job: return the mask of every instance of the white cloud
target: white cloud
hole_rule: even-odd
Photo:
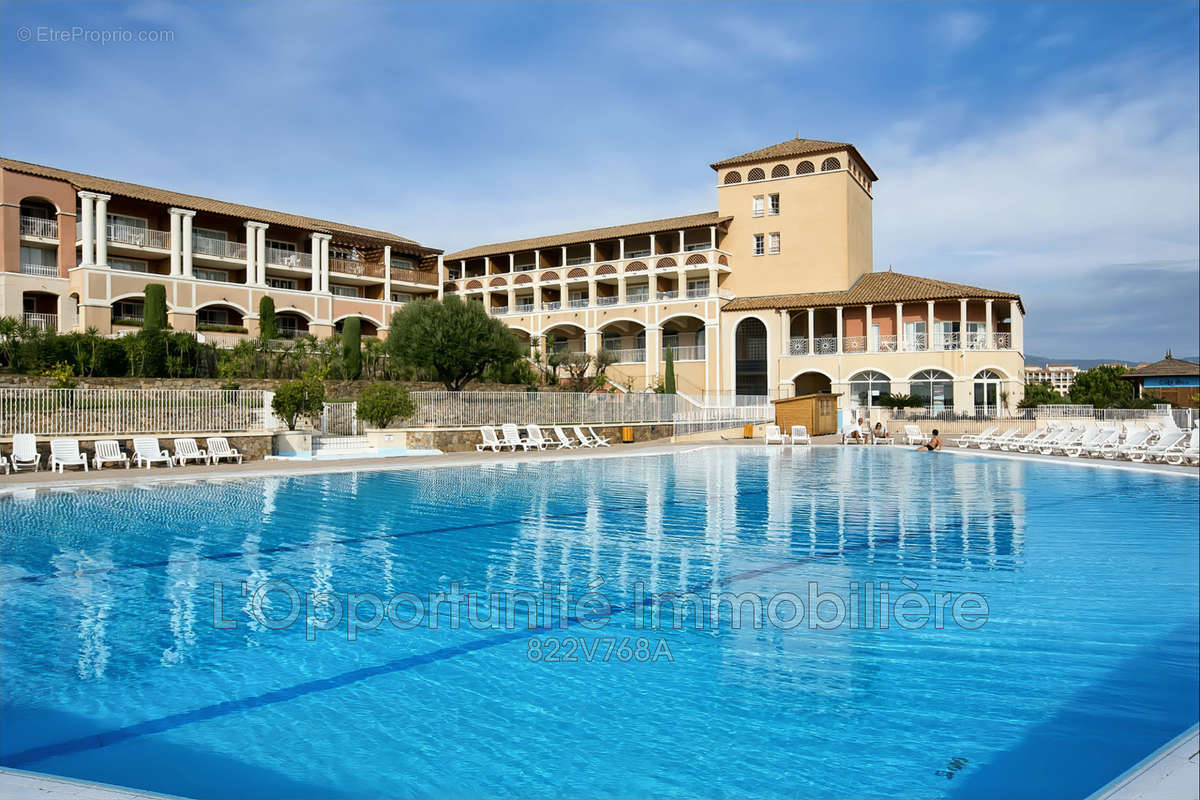
[[[938,40],[951,48],[956,49],[971,45],[982,36],[988,25],[987,19],[981,14],[964,11],[953,11],[943,15],[934,23],[933,32]]]

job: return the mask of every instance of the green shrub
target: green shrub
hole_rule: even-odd
[[[415,405],[408,390],[400,385],[388,383],[377,383],[369,386],[363,391],[357,402],[357,417],[377,428],[388,428],[394,421],[411,417],[415,411]]]
[[[299,418],[305,416],[311,419],[319,416],[322,412],[325,393],[322,380],[310,374],[306,374],[303,378],[283,383],[276,389],[272,403],[272,407],[276,415],[285,422],[289,430],[295,430]]]
[[[53,378],[51,388],[60,389],[68,389],[75,388],[77,382],[74,380],[74,369],[71,364],[64,362],[59,362],[43,373],[46,376]]]
[[[166,290],[164,285],[155,283],[145,285],[145,296],[142,329],[148,331],[167,329],[167,317]]]
[[[274,302],[272,298],[264,295],[261,299],[259,305],[259,338],[265,340],[271,340],[280,338]]]
[[[343,331],[341,336],[342,358],[342,369],[346,380],[356,380],[362,375],[361,320],[357,317],[348,317],[343,324]]]
[[[201,323],[196,326],[196,331],[207,332],[222,332],[246,334],[249,331],[243,326],[215,324]]]
[[[665,365],[664,394],[676,394],[676,388],[673,348],[667,346],[665,356]]]
[[[924,398],[903,394],[882,394],[878,399],[877,404],[883,407],[896,409],[911,408],[922,408],[926,406],[927,402]]]

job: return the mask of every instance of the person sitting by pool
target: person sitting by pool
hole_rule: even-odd
[[[872,435],[874,439],[887,439],[887,430],[882,424],[882,422],[877,422],[872,430]]]
[[[931,437],[927,443],[920,445],[917,449],[931,452],[936,450],[939,451],[943,449],[943,445],[939,433],[938,429],[933,429]]]
[[[862,427],[864,420],[860,417],[856,423],[851,423],[843,432],[842,444],[846,444],[848,440],[852,440],[856,443],[863,443],[865,439],[864,433]]]

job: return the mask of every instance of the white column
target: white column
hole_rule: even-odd
[[[565,269],[567,260],[567,247],[562,245],[561,250],[561,259],[560,268]]]
[[[865,307],[866,320],[865,323],[865,341],[864,352],[875,352],[871,347],[872,343],[873,311],[873,305],[868,303]]]
[[[170,275],[175,276],[182,275],[181,264],[181,241],[182,231],[181,220],[182,210],[173,208],[169,209],[170,217]]]
[[[534,255],[533,270],[540,270],[541,266],[540,250],[535,250]]]
[[[330,274],[329,261],[329,246],[332,236],[324,233],[321,240],[321,261],[322,293],[329,293]]]
[[[181,216],[182,218],[182,273],[185,278],[193,278],[193,223],[194,211],[184,211]]]
[[[815,328],[815,309],[810,307],[807,311],[808,341],[808,355],[814,355],[815,339],[814,326]]]
[[[384,302],[391,302],[391,278],[390,274],[391,264],[391,245],[385,245],[383,252],[384,275],[385,277]],[[443,282],[439,270],[438,280],[439,288]]]
[[[508,256],[509,267],[508,271],[510,275],[515,271],[515,254],[511,253]]]
[[[107,202],[110,197],[109,195],[95,194],[96,210],[96,263],[100,266],[107,266]]]
[[[781,337],[781,348],[780,352],[781,356],[790,356],[790,341],[791,337],[790,330],[790,311],[782,308],[780,311]]]
[[[247,286],[251,286],[256,285],[257,279],[257,231],[255,223],[248,221],[245,223],[246,235],[246,277],[245,282]]]
[[[934,327],[934,301],[927,301],[927,350],[934,350],[933,344],[935,340]],[[940,340],[938,342],[938,350],[942,349]]]
[[[437,258],[438,290],[437,295],[438,300],[440,301],[444,299],[445,287],[445,276],[443,255],[439,254]]]
[[[995,349],[993,326],[993,299],[987,299],[985,303],[985,349]]]
[[[649,236],[650,244],[650,257],[653,258],[656,254],[656,236],[652,232]]]
[[[626,278],[623,273],[618,279],[618,304],[623,305],[626,301]]]
[[[1011,337],[1011,346],[1014,351],[1024,353],[1023,330],[1023,314],[1016,300],[1010,301]]]
[[[511,287],[507,289],[507,297],[506,302],[510,313],[515,312],[516,298],[514,288]]]
[[[966,350],[967,310],[968,299],[960,298],[960,325],[959,332],[960,350]]]
[[[718,272],[715,267],[710,267],[708,271],[709,290],[708,292],[709,296],[717,296],[718,280]]]
[[[716,226],[710,226],[710,246],[712,249],[716,249]]]
[[[257,258],[256,273],[256,284],[260,286],[266,286],[266,245],[265,232],[268,226],[260,223],[256,225],[256,254]]]
[[[895,305],[896,347],[897,352],[903,351],[903,303],[898,301]]]
[[[467,277],[466,264],[466,260],[460,260],[460,273],[459,275],[460,279],[464,279]]]
[[[81,191],[78,195],[81,202],[82,224],[82,232],[80,239],[82,246],[82,263],[89,266],[95,264],[95,242],[94,193]]]
[[[321,292],[320,263],[320,253],[321,249],[319,233],[314,232],[310,234],[310,258],[311,262],[310,266],[311,270],[310,292],[315,294]]]
[[[589,280],[588,285],[588,303],[589,307],[594,306],[596,303],[598,295],[597,292],[597,285],[595,280]]]
[[[839,305],[836,309],[836,351],[839,355],[843,353],[843,345],[842,341],[843,337],[843,307]]]
[[[679,243],[678,252],[682,254],[685,250],[685,231],[680,229],[679,234]]]
[[[565,269],[560,272],[559,280],[560,306],[560,310],[565,310],[568,308],[569,296],[566,273]]]
[[[619,258],[624,261],[625,258],[625,239],[620,237],[619,242]]]
[[[589,251],[590,255],[589,257],[590,263],[594,263],[596,259],[595,258],[595,242],[589,242]]]

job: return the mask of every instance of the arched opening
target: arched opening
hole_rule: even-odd
[[[646,334],[645,327],[639,323],[625,320],[610,323],[601,328],[601,347],[613,354],[616,363],[644,363],[646,359]]]
[[[58,234],[57,219],[57,209],[54,204],[40,197],[30,197],[23,199],[20,203],[19,213],[20,219],[20,231],[22,235],[50,238],[57,238]]]
[[[822,171],[830,171],[837,170],[841,168],[840,160],[834,157],[829,157],[823,161],[821,167]]]
[[[203,331],[245,333],[244,321],[242,312],[231,306],[219,304],[215,304],[198,308],[196,314],[196,330]]]
[[[561,354],[567,352],[582,352],[586,350],[586,341],[584,329],[576,325],[564,323],[550,327],[543,331],[543,347],[546,354],[556,353]]]
[[[111,324],[116,325],[126,325],[141,326],[144,320],[144,297],[128,297],[111,303]]]
[[[293,339],[306,334],[309,332],[309,327],[308,320],[301,315],[295,312],[282,312],[277,314],[276,320],[280,337],[284,339]]]
[[[729,171],[725,176],[723,182],[726,185],[741,183],[741,174],[737,171]]]
[[[790,173],[788,167],[783,164],[779,164],[772,169],[771,176],[773,178],[777,178],[788,177]]]
[[[364,317],[359,317],[361,337],[376,337],[378,333],[378,326],[372,321]],[[340,334],[344,331],[344,326],[346,321],[349,317],[337,321],[335,324],[335,331]]]
[[[890,379],[881,372],[867,370],[851,376],[849,386],[849,407],[856,413],[860,410],[868,412],[877,406],[880,396],[891,393]]]
[[[705,332],[704,321],[696,317],[686,316],[671,319],[662,324],[662,349],[661,358],[665,360],[667,348],[671,348],[674,361],[705,360]]]
[[[831,393],[831,382],[828,376],[818,372],[805,372],[796,376],[793,380],[794,393],[798,396],[812,394],[826,394]]]
[[[749,181],[758,181],[765,180],[766,175],[763,169],[758,167],[755,167],[748,172],[747,179]]]
[[[768,394],[767,330],[763,322],[756,318],[752,317],[743,320],[737,327],[735,334],[735,391],[737,395],[752,396],[764,396]]]
[[[1002,400],[1001,396],[1003,380],[1002,376],[994,370],[987,369],[979,372],[974,376],[974,403],[977,413],[985,415],[995,414],[1002,409]]]
[[[59,330],[57,313],[58,305],[58,296],[52,293],[33,291],[25,291],[22,296],[23,314],[24,322],[29,326],[40,331]]]
[[[928,409],[937,412],[953,409],[953,381],[952,376],[943,371],[935,369],[929,369],[918,372],[910,378],[910,392],[912,396],[921,398]]]
[[[797,165],[795,174],[798,175],[812,174],[816,171],[812,161],[804,160]]]

